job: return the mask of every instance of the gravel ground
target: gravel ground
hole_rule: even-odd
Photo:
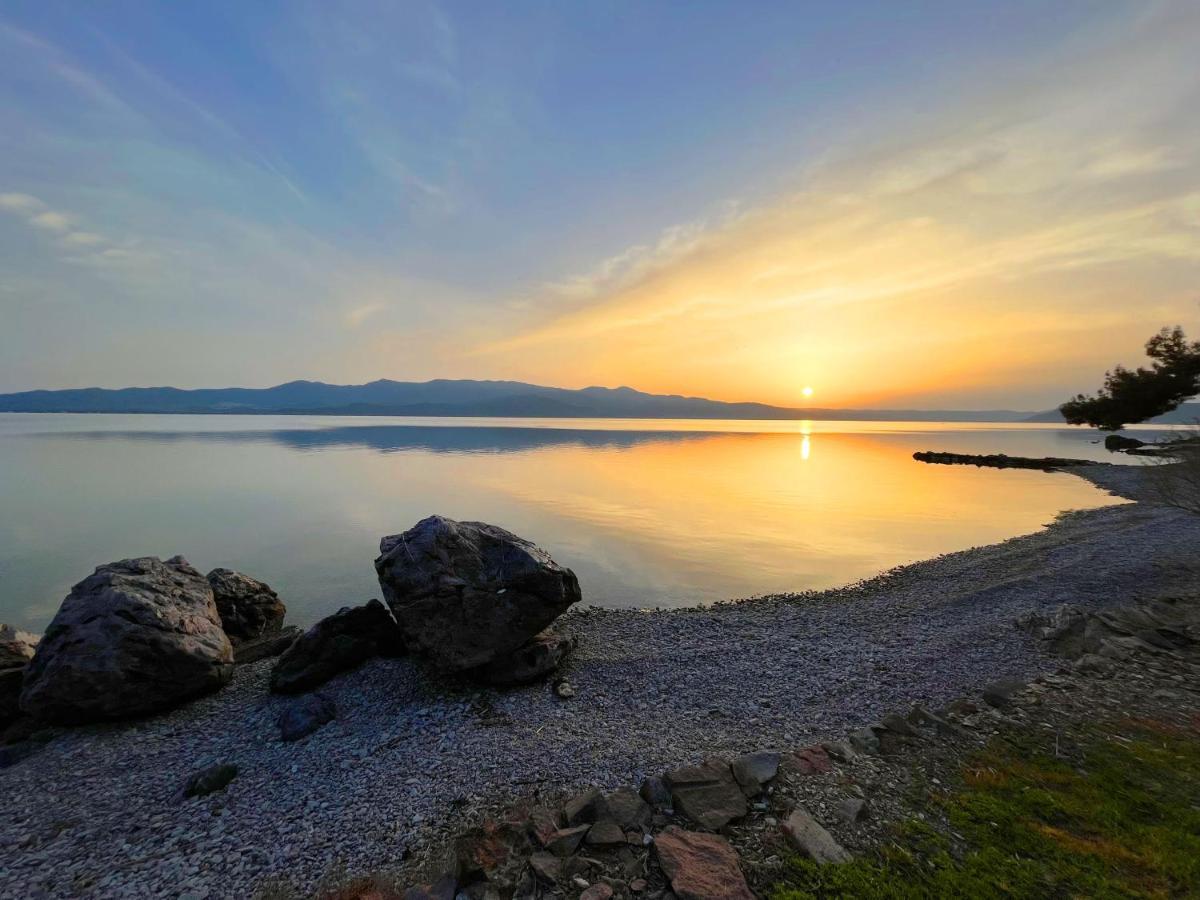
[[[578,696],[559,701],[546,684],[502,693],[436,679],[411,660],[376,660],[323,688],[339,705],[339,719],[295,745],[279,742],[275,716],[290,701],[267,693],[269,662],[240,668],[228,689],[164,716],[133,723],[65,730],[35,756],[1,772],[0,897],[133,896],[243,897],[281,877],[306,892],[324,876],[388,867],[485,806],[539,789],[554,792],[586,784],[615,788],[704,755],[793,746],[842,733],[917,701],[937,704],[975,691],[987,681],[1054,668],[1011,621],[1022,612],[1067,601],[1087,607],[1125,596],[1153,596],[1194,584],[1200,517],[1138,502],[1065,515],[1051,527],[1033,535],[908,566],[848,588],[697,609],[641,612],[593,609],[571,612],[560,621],[582,641],[567,670]],[[190,772],[214,762],[233,762],[241,772],[226,790],[201,799],[180,800],[179,789]],[[1098,467],[1074,473],[1131,498],[1138,495],[1144,476],[1136,467]]]

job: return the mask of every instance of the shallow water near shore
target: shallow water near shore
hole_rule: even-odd
[[[1104,451],[1093,432],[1056,426],[940,423],[434,419],[312,417],[0,414],[0,621],[40,632],[69,588],[100,563],[131,556],[184,554],[202,572],[217,566],[236,568],[271,583],[289,604],[289,621],[304,625],[339,607],[379,595],[372,565],[380,535],[402,531],[429,513],[494,522],[542,545],[580,577],[586,602],[609,607],[687,606],[759,594],[819,589],[853,582],[901,564],[1034,531],[1065,509],[1086,509],[1120,501],[1079,479],[1064,474],[924,465],[910,459],[915,450],[1127,460]]]

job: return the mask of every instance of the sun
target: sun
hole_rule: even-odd
[[[810,386],[804,386],[801,392],[804,397],[808,398],[812,396],[815,390]]]

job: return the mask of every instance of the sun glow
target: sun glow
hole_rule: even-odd
[[[811,398],[815,390],[810,386],[804,386],[801,391],[802,395],[806,398]]]

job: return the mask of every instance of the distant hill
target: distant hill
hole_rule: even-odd
[[[1147,424],[1193,424],[1200,423],[1200,403],[1185,403],[1175,410],[1171,412],[1150,420]],[[1064,421],[1058,409],[1053,409],[1038,413],[1023,420],[1032,423],[1060,423]]]
[[[306,414],[370,416],[402,416],[741,419],[834,419],[900,421],[977,421],[1012,422],[1029,420],[1029,412],[1005,410],[951,411],[790,408],[750,402],[732,403],[692,397],[648,394],[628,387],[611,388],[595,387],[573,390],[506,381],[438,380],[423,382],[376,381],[362,385],[336,385],[300,380],[264,389],[236,388],[184,390],[170,387],[36,391],[0,395],[0,412],[63,413]]]

